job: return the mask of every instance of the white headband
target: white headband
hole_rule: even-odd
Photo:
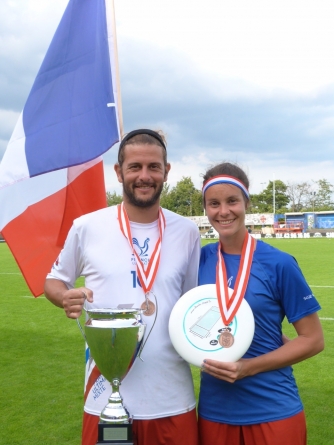
[[[225,183],[230,184],[236,186],[241,189],[244,194],[249,201],[250,197],[248,190],[244,184],[241,181],[234,177],[226,175],[220,175],[211,178],[206,181],[203,186],[202,190],[202,194],[204,195],[207,189],[212,186],[215,185]]]

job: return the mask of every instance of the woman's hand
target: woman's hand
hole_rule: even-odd
[[[250,359],[241,359],[236,362],[221,362],[213,360],[205,359],[202,365],[201,370],[219,379],[232,383],[247,376],[247,363]]]

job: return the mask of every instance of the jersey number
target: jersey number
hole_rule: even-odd
[[[132,280],[133,288],[136,288],[137,287],[137,283],[141,288],[141,286],[138,276],[137,278],[137,274],[136,271],[131,271],[132,276]]]

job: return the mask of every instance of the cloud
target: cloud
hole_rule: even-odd
[[[201,2],[193,1],[190,15],[185,15],[185,5],[173,0],[162,4],[146,0],[140,1],[116,2],[121,86],[125,131],[143,127],[161,129],[166,132],[168,140],[168,155],[172,165],[169,181],[173,186],[183,175],[191,175],[196,186],[200,187],[202,173],[212,164],[225,160],[236,161],[249,172],[254,194],[258,192],[262,182],[275,178],[287,181],[326,178],[334,184],[334,123],[333,119],[334,97],[334,83],[330,81],[332,69],[326,65],[334,40],[329,38],[333,29],[329,24],[330,3],[313,9],[309,4],[300,9],[283,0],[280,7],[258,0],[252,3],[236,0],[236,7],[212,0],[209,13],[207,9],[200,15]],[[50,41],[66,5],[66,0],[40,2],[18,0],[1,2],[0,8],[0,158],[6,146],[18,115],[24,104]],[[107,190],[122,190],[113,171],[117,150],[115,146],[104,157]],[[283,20],[288,9],[292,17]]]
[[[334,48],[332,20],[334,9],[332,0],[323,0],[319,2],[306,2],[302,0],[271,2],[264,0],[236,0],[232,2],[217,0],[211,0],[204,5],[201,0],[170,0],[166,2],[157,2],[153,0],[116,1],[116,11],[117,25],[120,41],[126,37],[147,44],[154,43],[158,48],[180,51],[193,61],[196,69],[204,69],[209,73],[229,79],[241,79],[270,91],[276,88],[284,90],[305,93],[331,83],[334,76],[334,65],[330,62]]]
[[[128,48],[124,46],[124,66],[121,59],[121,75],[124,119],[126,132],[136,127],[162,125],[170,135],[169,142],[171,156],[180,156],[180,149],[182,154],[192,153],[195,145],[215,156],[222,150],[228,153],[249,153],[274,158],[284,157],[287,152],[290,158],[297,160],[302,155],[311,159],[318,157],[318,150],[314,150],[314,146],[320,146],[324,156],[330,156],[332,152],[332,143],[329,137],[332,128],[329,124],[332,118],[334,93],[333,88],[327,88],[316,95],[302,96],[294,94],[259,94],[255,97],[251,94],[254,85],[243,83],[244,96],[240,93],[235,96],[223,93],[230,90],[230,83],[216,78],[211,78],[196,70],[191,62],[176,52],[172,59],[167,57],[167,52],[153,46],[137,44],[134,58],[126,58],[126,54],[134,52],[129,41]]]
[[[19,113],[13,111],[7,110],[1,110],[0,108],[0,156],[1,158],[3,153],[4,153],[11,135],[18,119],[19,115]]]
[[[61,0],[58,2],[40,2],[36,0],[23,1],[17,0],[16,2],[4,1],[0,3],[0,58],[1,62],[0,77],[0,107],[11,110],[17,111],[21,111],[43,58],[57,26],[64,9],[65,1]]]

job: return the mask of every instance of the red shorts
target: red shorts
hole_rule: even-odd
[[[307,441],[306,436],[306,422],[303,410],[301,413],[283,420],[252,425],[238,426],[218,423],[205,420],[199,416],[198,422],[199,426],[199,431],[200,445],[292,445],[306,445]]]
[[[137,445],[189,445],[199,445],[198,437],[196,411],[195,409],[190,412],[174,416],[149,420],[133,420],[133,426],[134,444]],[[95,445],[97,441],[97,436],[99,417],[88,414],[84,412],[82,438],[82,445]]]

